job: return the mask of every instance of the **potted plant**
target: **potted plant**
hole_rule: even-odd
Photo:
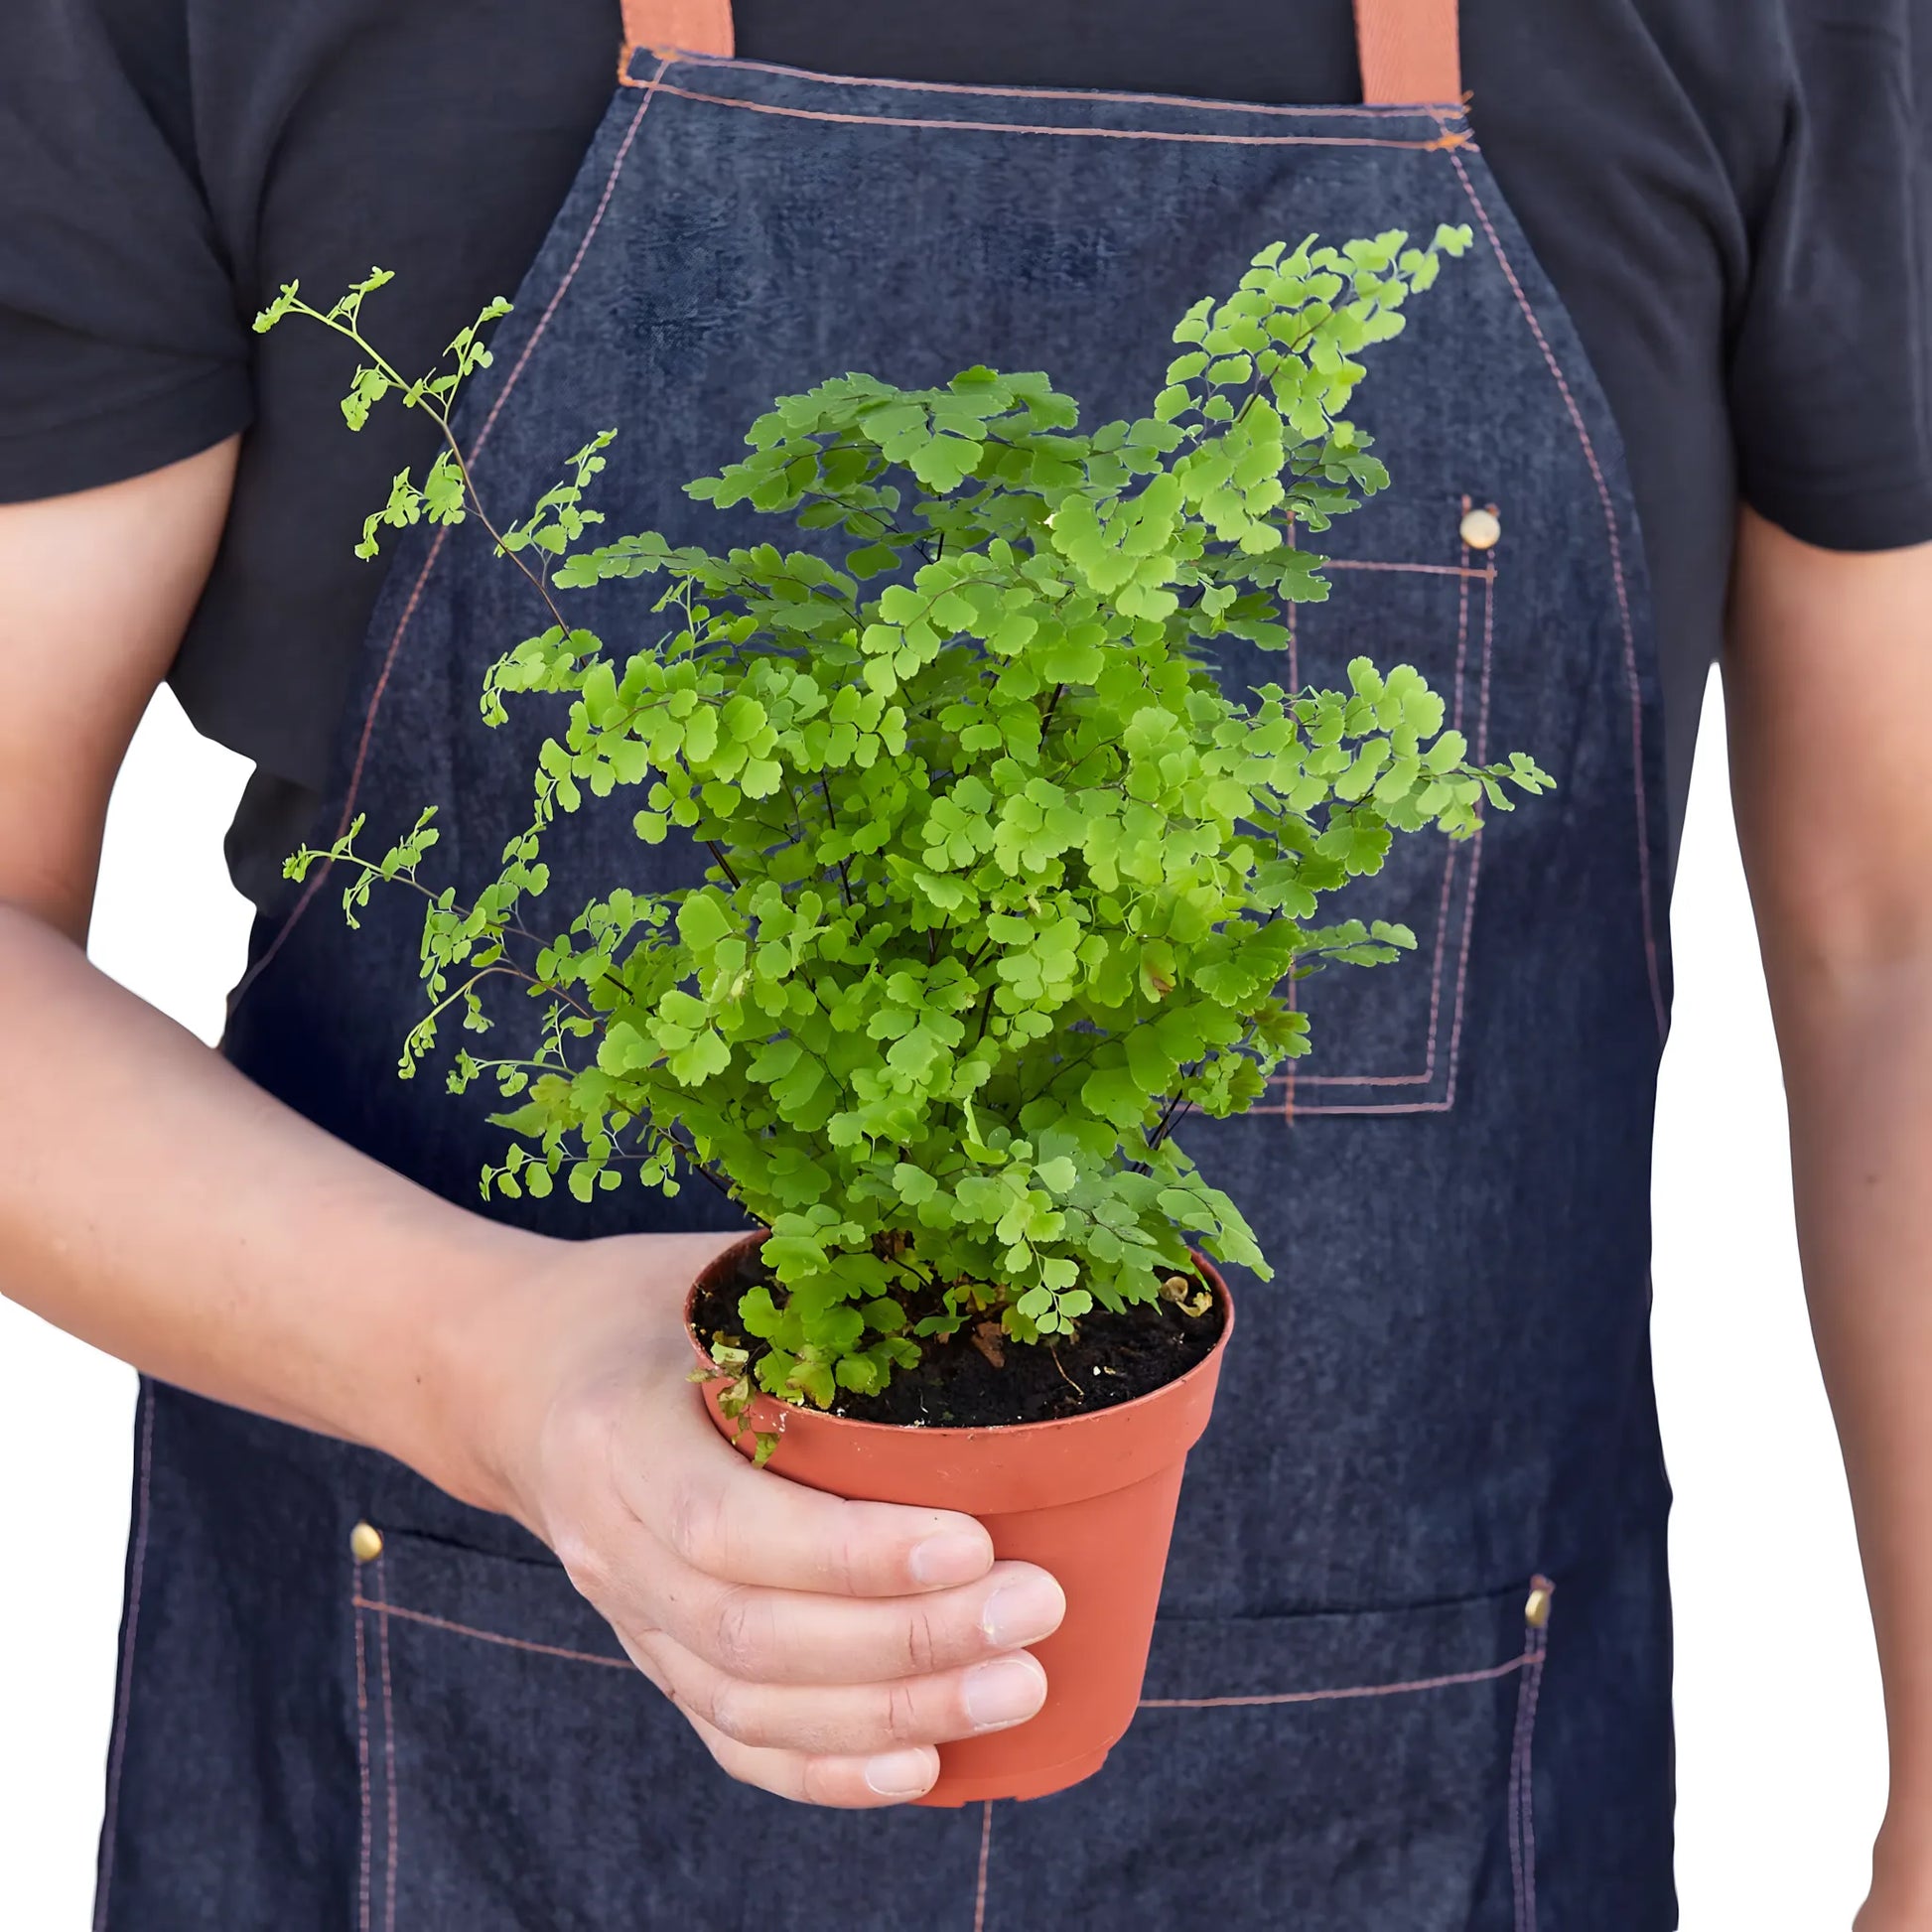
[[[1212,674],[1216,638],[1285,645],[1284,605],[1327,596],[1319,555],[1300,543],[1388,482],[1343,411],[1369,345],[1389,339],[1469,231],[1444,228],[1423,248],[1398,231],[1336,247],[1267,247],[1227,299],[1199,301],[1173,332],[1179,349],[1146,418],[1088,429],[1045,376],[973,368],[926,391],[850,373],[778,402],[749,430],[749,454],[688,493],[793,519],[809,548],[680,549],[651,531],[595,544],[587,496],[613,433],[598,435],[523,522],[489,530],[554,620],[487,672],[485,718],[522,693],[564,694],[569,722],[541,748],[530,826],[472,904],[423,877],[437,834],[431,810],[378,861],[348,836],[288,866],[345,865],[349,917],[379,880],[424,892],[423,968],[431,1009],[403,1049],[411,1073],[452,1009],[485,1030],[484,987],[507,958],[545,1011],[536,1038],[499,1057],[460,1049],[449,1084],[494,1083],[508,1150],[483,1176],[486,1197],[616,1188],[625,1167],[668,1193],[687,1170],[715,1180],[759,1228],[694,1287],[687,1316],[708,1406],[731,1438],[789,1477],[856,1497],[942,1505],[982,1515],[1000,1552],[1050,1568],[1067,1593],[1066,1622],[1039,1652],[1053,1688],[1042,1714],[1018,1729],[947,1746],[931,1804],[1046,1793],[1095,1770],[1135,1710],[1185,1453],[1204,1427],[1233,1314],[1215,1260],[1270,1274],[1238,1206],[1198,1172],[1174,1133],[1189,1113],[1236,1114],[1310,1038],[1286,989],[1325,965],[1380,965],[1415,944],[1406,928],[1318,916],[1349,880],[1378,871],[1396,833],[1473,834],[1481,811],[1551,782],[1526,756],[1478,767],[1417,671],[1353,662],[1347,690],[1223,692]],[[321,312],[288,285],[257,327],[300,313],[351,337],[365,357],[344,409],[353,427],[389,392],[437,417],[448,443],[419,485],[405,475],[368,527],[482,515],[448,421],[458,387],[488,359],[481,326],[457,338],[450,366],[408,383],[365,343],[359,309],[381,271]],[[558,819],[622,790],[632,802],[641,863],[545,944],[522,933]],[[624,655],[563,620],[568,591],[615,578],[649,584],[655,635]],[[676,838],[709,858],[678,890],[647,850]]]

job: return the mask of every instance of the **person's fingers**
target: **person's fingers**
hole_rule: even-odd
[[[693,1389],[686,1400],[655,1407],[656,1425],[614,1469],[623,1497],[636,1516],[688,1566],[721,1582],[849,1596],[893,1596],[956,1587],[982,1579],[994,1563],[991,1539],[977,1520],[958,1512],[842,1500],[759,1469],[718,1436]]]
[[[719,1763],[732,1777],[794,1801],[838,1808],[873,1808],[910,1801],[930,1788],[938,1773],[938,1753],[930,1743],[892,1746],[859,1756],[817,1755],[779,1745],[747,1743],[715,1725],[678,1694],[677,1679],[692,1677],[700,1667],[667,1638],[635,1640],[619,1635],[635,1666],[679,1712]]]
[[[679,1577],[667,1573],[674,1560],[660,1554],[652,1590],[652,1621],[726,1676],[756,1683],[835,1686],[922,1677],[1036,1643],[1056,1630],[1066,1610],[1063,1592],[1050,1575],[1027,1564],[999,1563],[978,1583],[949,1590],[893,1598],[847,1597],[720,1584],[687,1570]]]
[[[909,1747],[870,1757],[815,1757],[794,1751],[758,1747],[740,1743],[688,1712],[694,1728],[722,1769],[735,1779],[795,1802],[842,1809],[873,1809],[912,1801],[930,1789],[938,1774],[938,1753],[930,1746]]]
[[[652,1674],[684,1710],[721,1734],[749,1747],[798,1752],[810,1757],[873,1757],[1011,1727],[1036,1716],[1046,1696],[1046,1673],[1030,1653],[1016,1652],[956,1670],[915,1678],[842,1686],[805,1686],[752,1682],[731,1678],[674,1642],[660,1637],[643,1643],[655,1667]]]

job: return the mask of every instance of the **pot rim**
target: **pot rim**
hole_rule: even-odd
[[[960,1442],[982,1437],[1008,1441],[1030,1434],[1036,1438],[1076,1429],[1104,1418],[1126,1418],[1172,1399],[1204,1376],[1218,1375],[1219,1362],[1235,1325],[1235,1302],[1216,1265],[1198,1250],[1188,1251],[1222,1310],[1222,1330],[1207,1354],[1184,1373],[1133,1399],[1076,1415],[1032,1422],[953,1426],[910,1423],[878,1423],[837,1415],[832,1411],[786,1402],[759,1389],[755,1400],[778,1412],[780,1434],[794,1415],[816,1427],[847,1432],[854,1443],[914,1435],[923,1440],[944,1439]],[[702,1365],[720,1379],[726,1378],[697,1334],[692,1318],[693,1306],[707,1277],[745,1249],[762,1243],[765,1230],[756,1230],[715,1257],[694,1280],[684,1301],[683,1323],[687,1339]]]

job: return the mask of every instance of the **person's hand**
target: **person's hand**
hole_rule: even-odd
[[[1058,1584],[1035,1566],[995,1562],[986,1529],[961,1513],[840,1500],[758,1469],[719,1436],[688,1377],[694,1362],[682,1326],[682,1301],[695,1274],[734,1237],[686,1235],[566,1244],[552,1269],[485,1304],[469,1346],[480,1399],[465,1404],[491,1439],[473,1448],[475,1461],[496,1475],[487,1501],[542,1536],[644,1673],[681,1709],[721,1766],[734,1777],[791,1799],[838,1807],[878,1807],[921,1796],[938,1775],[937,1743],[1023,1723],[1041,1707],[1046,1677],[1025,1646],[1051,1633],[1065,1610]]]

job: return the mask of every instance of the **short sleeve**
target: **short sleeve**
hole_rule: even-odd
[[[246,426],[251,414],[248,345],[194,165],[185,53],[179,73],[169,70],[170,41],[185,43],[179,0],[139,0],[147,13],[130,35],[127,5],[115,22],[103,18],[102,0],[8,0],[0,10],[0,174],[7,209],[0,237],[0,501],[27,500],[119,481],[195,454]],[[178,115],[165,111],[170,89],[178,90]]]
[[[1730,393],[1742,493],[1754,508],[1801,540],[1837,550],[1877,550],[1932,540],[1932,0],[1780,0],[1786,17],[1787,102],[1780,162],[1754,216],[1751,278],[1730,345]]]

